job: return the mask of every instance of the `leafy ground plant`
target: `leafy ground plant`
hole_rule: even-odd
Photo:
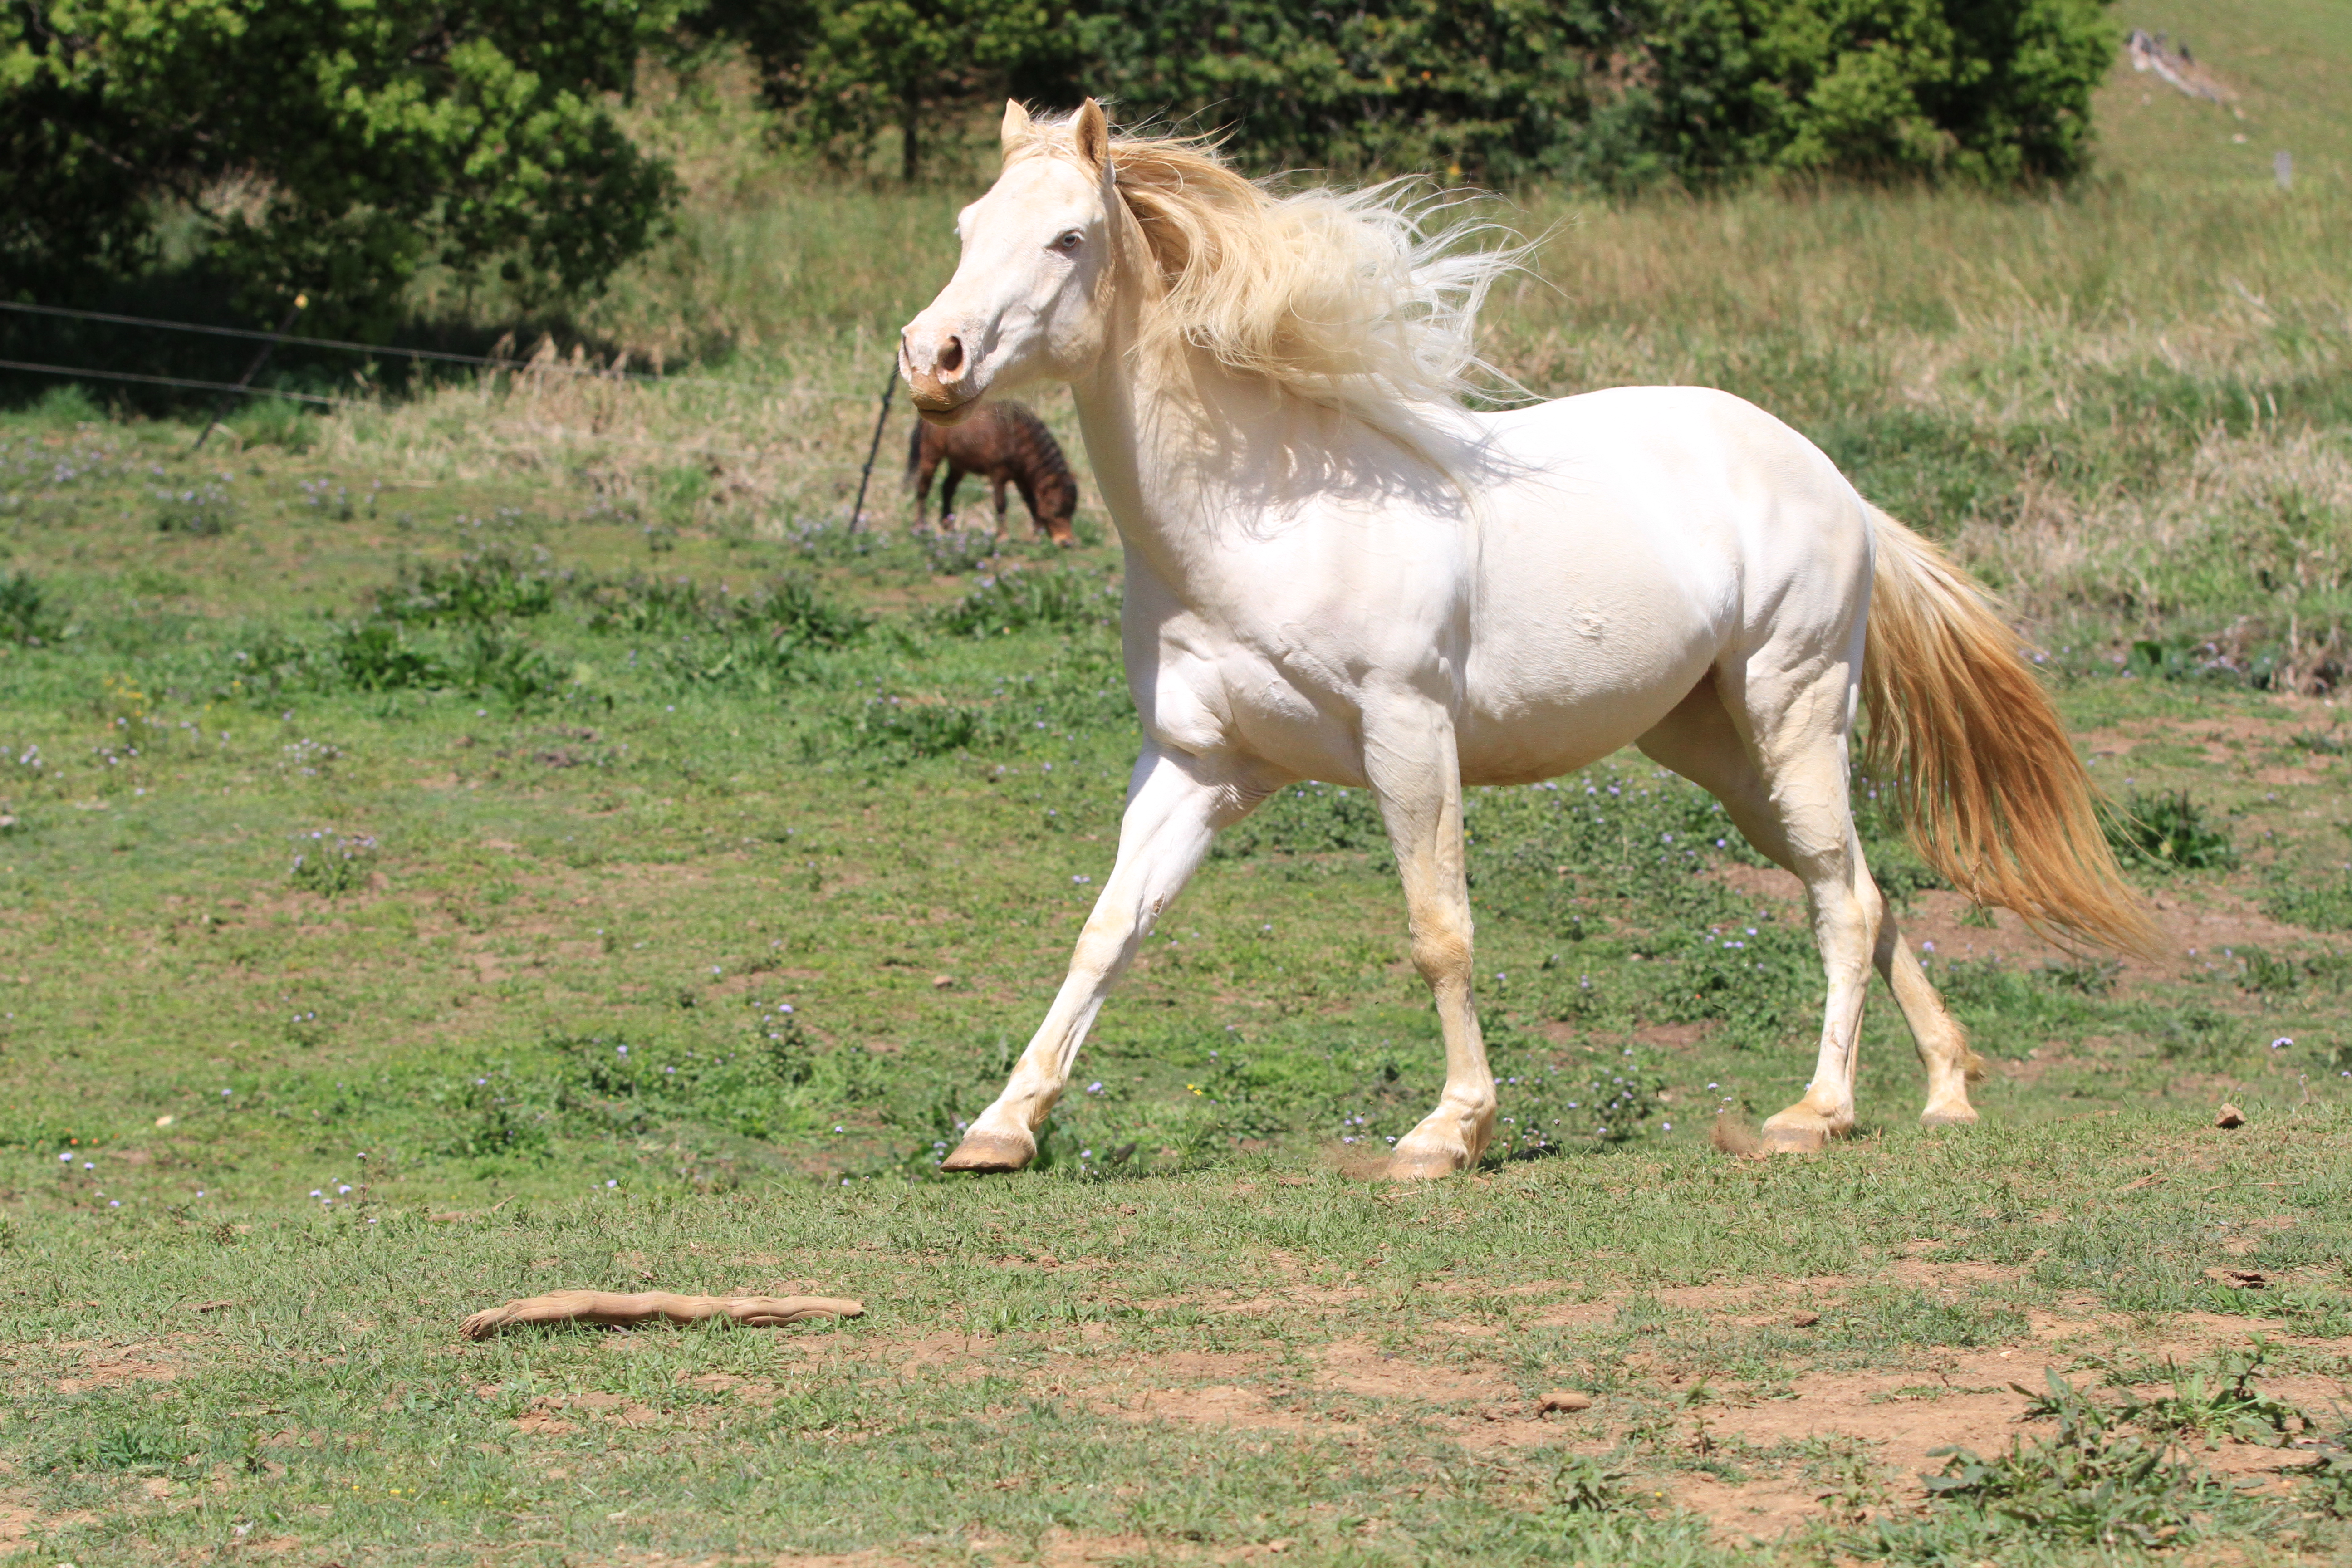
[[[1953,1452],[1941,1473],[1926,1479],[1926,1488],[1939,1505],[1973,1514],[1972,1523],[1987,1540],[2011,1536],[2111,1546],[2161,1547],[2186,1539],[2194,1530],[2197,1516],[2223,1503],[2228,1489],[2174,1454],[2168,1441],[2154,1443],[2125,1427],[2129,1417],[2093,1402],[2052,1371],[2047,1390],[2027,1414],[2057,1422],[2057,1432],[2047,1437],[2019,1438],[1990,1460],[1963,1450]]]

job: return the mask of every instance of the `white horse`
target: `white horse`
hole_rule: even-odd
[[[1818,448],[1766,413],[1723,392],[1683,387],[1619,388],[1491,415],[1461,406],[1477,304],[1513,258],[1426,227],[1396,192],[1280,194],[1243,178],[1198,142],[1115,134],[1094,101],[1055,121],[1007,106],[1000,179],[960,216],[961,265],[902,336],[899,364],[923,418],[952,424],[986,395],[1045,378],[1071,384],[1091,463],[1125,549],[1124,656],[1143,731],[1113,869],[1078,939],[1067,977],[1013,1075],[942,1168],[994,1172],[1024,1167],[1108,990],[1223,829],[1294,780],[1368,787],[1380,802],[1404,889],[1414,963],[1434,993],[1447,1059],[1441,1103],[1395,1146],[1392,1176],[1437,1176],[1478,1163],[1498,1109],[1476,1019],[1461,814],[1464,784],[1530,783],[1574,771],[1630,743],[1717,795],[1750,842],[1803,879],[1829,988],[1816,1070],[1805,1095],[1765,1122],[1768,1146],[1812,1150],[1853,1127],[1856,1042],[1872,965],[1891,984],[1928,1072],[1927,1124],[1973,1121],[1966,1087],[1981,1066],[1903,940],[1867,870],[1848,805],[1849,734],[1867,704],[1874,775],[1895,781],[1923,852],[1957,887],[2047,928],[2137,947],[2147,929],[2099,832],[2087,779],[2011,634],[1939,552],[1864,501]]]

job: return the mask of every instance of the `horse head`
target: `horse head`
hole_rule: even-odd
[[[1118,234],[1113,221],[1118,211],[1108,121],[1099,105],[1090,99],[1064,122],[1039,123],[1016,102],[1008,104],[1003,128],[1004,166],[993,186],[958,216],[961,260],[946,288],[902,332],[898,363],[918,410],[932,423],[952,424],[985,395],[1039,380],[1076,380],[1092,367],[1105,342]]]

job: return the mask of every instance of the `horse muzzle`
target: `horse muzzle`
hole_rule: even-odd
[[[916,408],[933,424],[955,424],[978,400],[982,390],[970,374],[971,362],[961,336],[948,333],[919,347],[917,331],[911,328],[902,335],[898,363]]]

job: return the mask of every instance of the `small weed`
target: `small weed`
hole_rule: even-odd
[[[2296,1480],[2298,1499],[2315,1510],[2332,1520],[2352,1520],[2352,1448],[2344,1441],[2348,1433],[2341,1429],[2334,1437],[2322,1444],[2309,1464],[2288,1468],[2284,1473]]]
[[[364,836],[346,836],[319,830],[295,838],[299,846],[289,876],[292,886],[331,900],[367,884],[379,846],[376,839]]]
[[[2317,931],[2352,931],[2352,874],[2339,873],[2332,877],[2309,879],[2281,878],[2273,881],[2263,901],[2263,911],[2275,921]]]
[[[457,682],[472,693],[495,695],[518,711],[551,697],[564,686],[567,678],[546,657],[525,641],[483,626],[462,647],[454,673]]]
[[[538,562],[525,563],[512,546],[500,542],[467,554],[452,564],[426,563],[406,572],[398,586],[378,596],[377,614],[387,620],[428,626],[455,620],[484,625],[508,619],[542,616],[553,609],[556,585],[542,550]]]
[[[2125,806],[2107,812],[2105,825],[2108,844],[2128,863],[2160,871],[2224,869],[2236,866],[2238,857],[2226,826],[2213,823],[2186,789],[2147,795],[2135,794]]]
[[[995,533],[986,530],[954,529],[916,533],[911,536],[929,570],[935,575],[961,575],[975,570],[996,556],[1001,547]]]
[[[0,577],[0,641],[37,647],[54,643],[64,634],[64,617],[58,607],[51,602],[44,586],[28,573],[17,571]]]
[[[1551,1484],[1552,1506],[1560,1512],[1574,1514],[1603,1514],[1639,1506],[1625,1488],[1626,1472],[1607,1468],[1599,1458],[1583,1455],[1570,1455],[1560,1461]]]
[[[159,532],[194,537],[214,537],[228,532],[237,521],[237,509],[224,480],[207,480],[184,489],[158,489],[153,494],[155,503],[152,514],[153,526]]]
[[[2104,996],[2111,994],[2120,975],[2122,966],[2119,960],[2084,957],[2063,963],[2046,963],[2035,972],[2036,977],[2053,986],[2088,996]]]
[[[180,1429],[161,1420],[145,1420],[112,1427],[79,1445],[59,1460],[52,1462],[52,1468],[88,1468],[153,1475],[171,1468],[189,1448],[189,1440]]]
[[[2164,1364],[2171,1393],[2146,1401],[2126,1390],[2114,1418],[2163,1435],[2175,1435],[2212,1443],[2223,1438],[2274,1444],[2310,1426],[2309,1419],[2295,1408],[2252,1387],[2251,1381],[2265,1368],[2271,1348],[2258,1337],[2248,1352],[2223,1352],[2215,1370],[2183,1373],[2168,1357]],[[2027,1419],[2064,1418],[2065,1412],[2056,1389],[2036,1398],[2026,1413]]]
[[[436,689],[450,684],[450,672],[438,658],[408,644],[395,624],[372,622],[346,627],[331,641],[328,652],[329,668],[352,689],[365,692],[383,692],[412,689]]]
[[[983,577],[959,601],[939,612],[932,620],[936,629],[955,636],[987,637],[1041,627],[1073,630],[1110,624],[1118,616],[1119,596],[1118,592],[1071,570],[1034,571],[1008,568],[993,577]]]
[[[2006,1451],[1988,1460],[1964,1449],[1941,1450],[1950,1456],[1942,1472],[1924,1481],[1937,1502],[1975,1510],[1996,1535],[2010,1533],[2092,1544],[2160,1547],[2194,1531],[2194,1514],[2213,1507],[2226,1489],[2171,1455],[2168,1445],[2150,1445],[2136,1434],[2123,1432],[2121,1416],[2095,1404],[2052,1371],[2049,1390],[2028,1414],[2034,1418],[2056,1418],[2060,1428],[2051,1438],[2015,1438]]]

